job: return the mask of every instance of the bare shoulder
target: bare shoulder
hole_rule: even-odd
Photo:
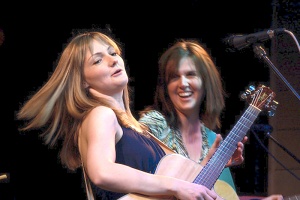
[[[104,106],[97,106],[90,111],[84,120],[83,125],[87,125],[88,127],[93,126],[95,126],[99,128],[107,128],[112,126],[116,126],[118,123],[116,115],[112,109],[108,107]]]
[[[94,142],[96,143],[100,141],[110,141],[115,140],[121,137],[122,133],[122,131],[116,115],[113,110],[107,107],[103,106],[98,106],[91,110],[87,116],[82,123],[81,128],[81,135],[89,140]]]
[[[117,117],[116,116],[114,112],[111,108],[104,106],[98,106],[93,109],[91,110],[92,111],[88,114],[94,117],[98,117],[111,118],[111,117],[113,118]]]

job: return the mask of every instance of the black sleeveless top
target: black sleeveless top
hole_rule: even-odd
[[[156,168],[158,164],[161,159],[165,154],[163,150],[159,145],[159,144],[152,139],[138,133],[129,128],[122,127],[123,132],[123,136],[116,145],[116,163],[120,163],[145,172],[151,173],[155,173]],[[114,200],[119,198],[126,194],[123,193],[117,193],[104,190],[97,187],[92,183],[91,183],[93,190],[96,199],[107,200]]]

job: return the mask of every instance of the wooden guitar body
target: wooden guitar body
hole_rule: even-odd
[[[160,161],[156,170],[155,174],[168,176],[173,177],[191,182],[195,181],[195,178],[201,171],[203,167],[199,164],[179,154],[169,154],[163,157]],[[221,180],[217,180],[214,186],[213,190],[218,194],[221,199],[228,200],[240,200],[236,193],[234,189],[226,182]],[[163,200],[170,199],[174,200],[174,197],[150,197],[138,194],[129,194],[120,198],[119,200]]]

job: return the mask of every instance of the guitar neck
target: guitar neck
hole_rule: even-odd
[[[261,110],[254,106],[250,105],[230,132],[224,140],[211,158],[201,171],[201,173],[195,178],[194,182],[205,186],[211,189],[219,177],[224,168],[236,149],[238,142],[242,141],[242,140],[259,114]]]

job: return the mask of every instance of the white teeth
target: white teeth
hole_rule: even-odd
[[[192,92],[184,92],[183,93],[179,93],[177,94],[181,97],[187,97],[192,95]]]

